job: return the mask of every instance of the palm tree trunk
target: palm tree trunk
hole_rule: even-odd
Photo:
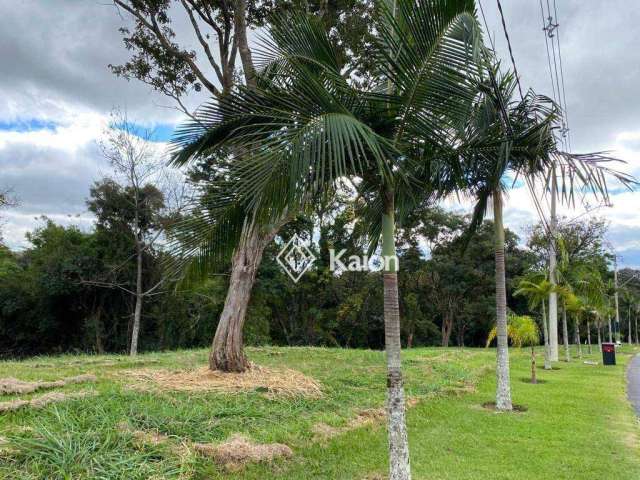
[[[628,341],[629,345],[633,345],[632,334],[631,313],[631,308],[629,305],[628,314]]]
[[[545,300],[543,299],[541,303],[542,307],[542,315],[544,347],[544,370],[551,370],[551,366],[549,354],[548,326],[546,317],[546,313]]]
[[[383,278],[384,302],[385,345],[387,364],[387,402],[390,480],[410,480],[411,476],[409,457],[409,450],[405,414],[405,399],[401,366],[401,351],[399,305],[397,272],[398,268],[395,245],[395,230],[394,197],[393,191],[385,191],[385,213],[382,219],[382,252],[384,263]]]
[[[218,370],[226,372],[244,372],[248,366],[248,362],[244,353],[243,336],[243,327],[252,290],[265,246],[274,238],[275,230],[263,235],[255,228],[247,229],[232,258],[230,281],[224,306],[218,322],[209,357],[209,370]]]
[[[611,343],[613,342],[612,331],[611,317],[609,314],[608,319],[608,329],[609,339],[609,343]]]
[[[590,323],[591,322],[587,321],[587,334],[588,350],[588,354],[592,354],[591,335]]]
[[[562,323],[563,333],[563,337],[565,353],[565,358],[566,362],[571,362],[570,354],[568,334],[567,317],[566,307],[566,303],[563,302]]]
[[[600,321],[598,321],[597,328],[597,338],[599,351],[601,351],[602,340],[601,335],[601,325]]]
[[[581,360],[583,358],[582,351],[580,333],[579,327],[579,323],[576,319],[575,326],[575,333],[576,341],[578,349],[578,355]]]
[[[556,287],[557,283],[557,248],[556,241],[557,219],[556,214],[557,192],[556,193],[557,182],[555,164],[552,168],[551,182],[552,180],[551,191],[551,211],[550,234],[549,257],[549,280],[552,286]],[[549,296],[549,353],[550,361],[558,362],[558,305],[558,296],[554,287]]]
[[[638,337],[638,316],[636,312],[635,321],[635,332],[636,344],[638,344],[640,343],[640,339]]]
[[[494,214],[494,225],[495,231],[494,240],[495,244],[496,304],[497,360],[496,375],[497,379],[496,400],[496,410],[512,410],[509,370],[509,359],[507,329],[506,296],[505,265],[505,237],[503,221],[502,193],[499,189],[493,192]]]

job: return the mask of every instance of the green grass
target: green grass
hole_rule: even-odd
[[[0,453],[0,479],[214,479],[221,478],[274,479],[360,479],[386,473],[386,436],[384,425],[368,426],[347,432],[328,441],[318,441],[313,434],[313,425],[319,422],[341,427],[363,409],[384,406],[385,382],[384,358],[382,352],[310,348],[250,348],[250,360],[269,367],[285,366],[303,372],[321,383],[324,395],[319,399],[291,398],[269,398],[261,391],[231,394],[165,392],[161,394],[131,391],[117,374],[119,370],[137,368],[187,369],[206,364],[206,350],[145,354],[132,361],[123,356],[74,356],[42,357],[20,362],[0,362],[0,377],[51,380],[82,373],[96,373],[100,381],[93,387],[78,384],[62,388],[63,392],[95,388],[99,396],[49,406],[39,410],[26,409],[0,415],[0,435],[7,440]],[[617,367],[590,366],[579,361],[558,363],[559,370],[538,372],[543,383],[535,386],[522,381],[530,374],[527,351],[512,350],[512,381],[514,402],[529,407],[525,413],[498,414],[480,407],[482,403],[492,400],[495,387],[493,369],[495,350],[430,348],[404,351],[407,396],[422,399],[408,414],[413,475],[418,479],[563,479],[640,479],[639,424],[624,396],[624,370],[632,352],[622,351]],[[178,456],[167,446],[136,447],[130,435],[117,428],[123,420],[136,429],[157,430],[174,438],[200,442],[220,442],[237,432],[259,442],[284,442],[294,450],[294,458],[268,465],[254,464],[239,472],[226,473],[209,460],[196,455]],[[32,397],[39,394],[0,397],[0,401]],[[476,386],[476,392],[460,394],[471,386]]]

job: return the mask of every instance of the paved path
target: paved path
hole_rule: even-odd
[[[629,400],[635,408],[636,413],[640,416],[640,355],[636,355],[630,363],[627,372],[627,395]]]

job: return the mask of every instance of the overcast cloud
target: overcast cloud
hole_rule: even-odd
[[[5,212],[4,238],[13,249],[27,246],[24,234],[38,223],[35,218],[44,214],[59,222],[89,228],[92,220],[84,204],[91,183],[107,171],[96,144],[114,106],[126,110],[130,119],[151,126],[171,127],[181,119],[176,111],[166,108],[171,102],[138,82],[129,82],[112,76],[106,65],[126,62],[127,56],[117,29],[130,21],[124,12],[122,18],[109,2],[87,0],[5,0],[0,2],[0,16],[3,20],[0,38],[0,188],[11,186],[20,200],[20,207]],[[640,76],[640,4],[623,0],[557,0],[568,109],[574,152],[609,150],[629,162],[623,169],[640,177],[640,103],[638,99]],[[504,11],[523,87],[551,95],[539,0],[503,0]],[[626,265],[640,266],[640,192],[629,193],[615,190],[614,207],[597,210],[596,214],[611,220],[610,240]],[[522,234],[525,226],[537,220],[526,189],[520,188],[510,192],[506,213],[508,226]],[[506,67],[509,62],[495,1],[483,0],[490,32]],[[175,24],[180,41],[193,42],[184,19]],[[191,97],[188,104],[196,107],[205,97]],[[572,217],[583,212],[565,212]]]

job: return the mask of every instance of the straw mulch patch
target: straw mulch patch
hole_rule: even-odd
[[[76,376],[64,378],[60,380],[52,381],[41,381],[31,382],[19,380],[11,377],[0,379],[0,395],[19,394],[23,394],[32,393],[36,391],[62,387],[67,385],[91,382],[95,382],[97,379],[95,375],[89,374],[84,374]]]
[[[282,368],[275,369],[253,365],[244,373],[229,373],[210,370],[206,367],[194,370],[172,371],[161,369],[148,369],[128,370],[120,373],[123,377],[136,382],[128,385],[131,389],[142,390],[163,390],[197,392],[215,391],[231,393],[256,391],[263,392],[268,398],[285,397],[299,397],[318,398],[322,396],[321,386],[317,381],[295,370]]]

